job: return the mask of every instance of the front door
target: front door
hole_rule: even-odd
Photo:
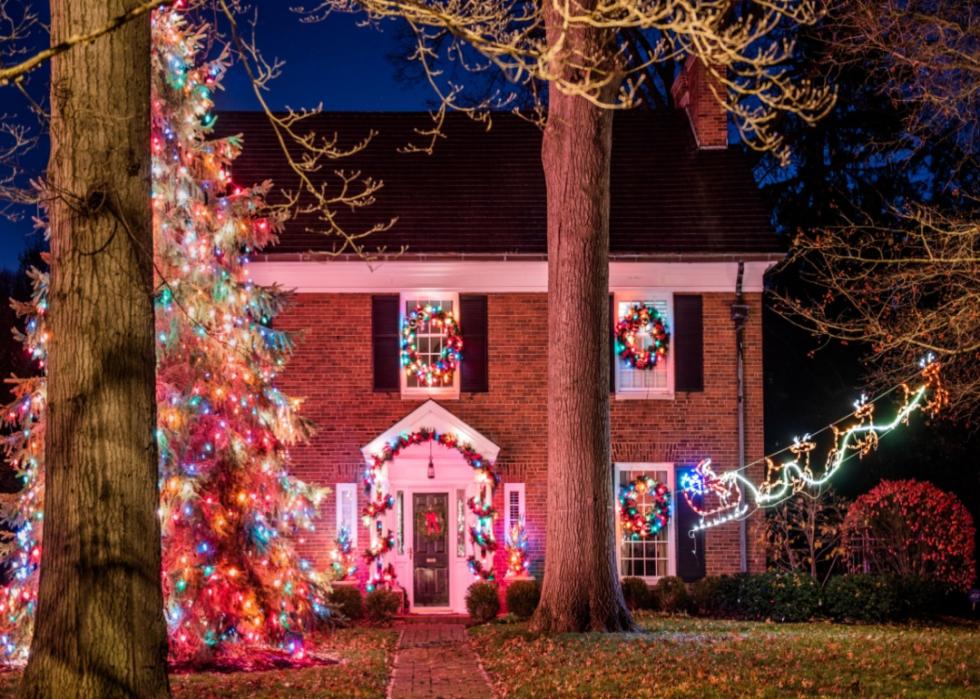
[[[413,493],[414,589],[414,606],[443,607],[449,606],[449,568],[448,541],[449,529],[448,506],[448,493]]]

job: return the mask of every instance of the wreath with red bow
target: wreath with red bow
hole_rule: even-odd
[[[422,533],[425,538],[429,540],[437,539],[442,537],[445,531],[445,514],[439,510],[433,509],[430,509],[419,512],[416,516],[416,530]]]
[[[401,357],[403,366],[408,374],[414,374],[421,385],[432,387],[451,383],[453,374],[462,358],[461,354],[463,343],[460,328],[452,312],[429,305],[419,305],[405,316],[402,326]],[[419,357],[417,345],[417,332],[427,324],[431,328],[441,328],[444,333],[444,341],[438,357],[428,363]]]
[[[631,306],[624,317],[620,318],[616,327],[616,352],[632,368],[643,370],[653,369],[661,360],[665,359],[669,347],[670,335],[665,322],[658,311],[651,306],[637,303]],[[644,348],[640,347],[640,339],[636,336],[642,332],[649,332],[652,342]]]

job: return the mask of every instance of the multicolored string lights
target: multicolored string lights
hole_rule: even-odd
[[[793,445],[782,451],[791,453],[791,458],[777,464],[774,454],[740,468],[717,474],[712,467],[710,458],[701,461],[696,468],[682,476],[680,485],[686,502],[701,519],[692,531],[702,530],[746,517],[759,508],[773,507],[800,492],[818,489],[829,481],[849,458],[866,456],[877,448],[880,437],[903,425],[907,425],[912,414],[921,412],[934,417],[948,402],[948,394],[941,381],[941,365],[930,357],[922,362],[918,382],[914,388],[904,382],[870,401],[863,397],[855,403],[852,414],[820,431],[829,433],[830,439],[822,471],[814,473],[811,456],[817,447],[816,434],[795,439]],[[896,390],[902,395],[899,408],[891,420],[883,424],[875,423],[875,405]],[[757,483],[748,476],[748,468],[763,462],[767,465],[763,483]]]
[[[387,466],[408,446],[432,442],[457,451],[473,470],[476,494],[468,499],[467,505],[473,518],[469,531],[473,552],[468,556],[467,563],[472,573],[483,580],[495,579],[492,562],[486,559],[498,548],[493,532],[493,523],[496,515],[493,505],[493,492],[499,482],[499,477],[490,463],[468,443],[462,441],[454,434],[437,432],[433,429],[423,428],[413,432],[400,434],[373,456],[365,472],[364,485],[368,501],[362,512],[364,523],[369,530],[371,538],[370,545],[363,555],[369,566],[369,575],[366,587],[369,592],[378,587],[390,588],[396,580],[394,566],[386,560],[386,554],[395,548],[395,538],[391,531],[385,529],[384,515],[395,506],[395,499],[387,490]]]
[[[523,516],[516,521],[512,523],[510,529],[505,535],[505,548],[507,567],[505,577],[511,578],[528,576],[530,563],[528,547],[528,539]]]

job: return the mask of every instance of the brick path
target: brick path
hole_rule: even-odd
[[[460,623],[433,622],[429,623],[408,623],[403,628],[395,656],[392,680],[388,692],[390,699],[438,699],[488,697],[492,696],[492,692],[475,653],[469,644],[464,626]]]

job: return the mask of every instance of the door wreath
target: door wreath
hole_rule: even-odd
[[[430,508],[416,514],[416,531],[420,531],[425,539],[429,540],[433,540],[441,538],[445,531],[445,514],[434,508]]]

